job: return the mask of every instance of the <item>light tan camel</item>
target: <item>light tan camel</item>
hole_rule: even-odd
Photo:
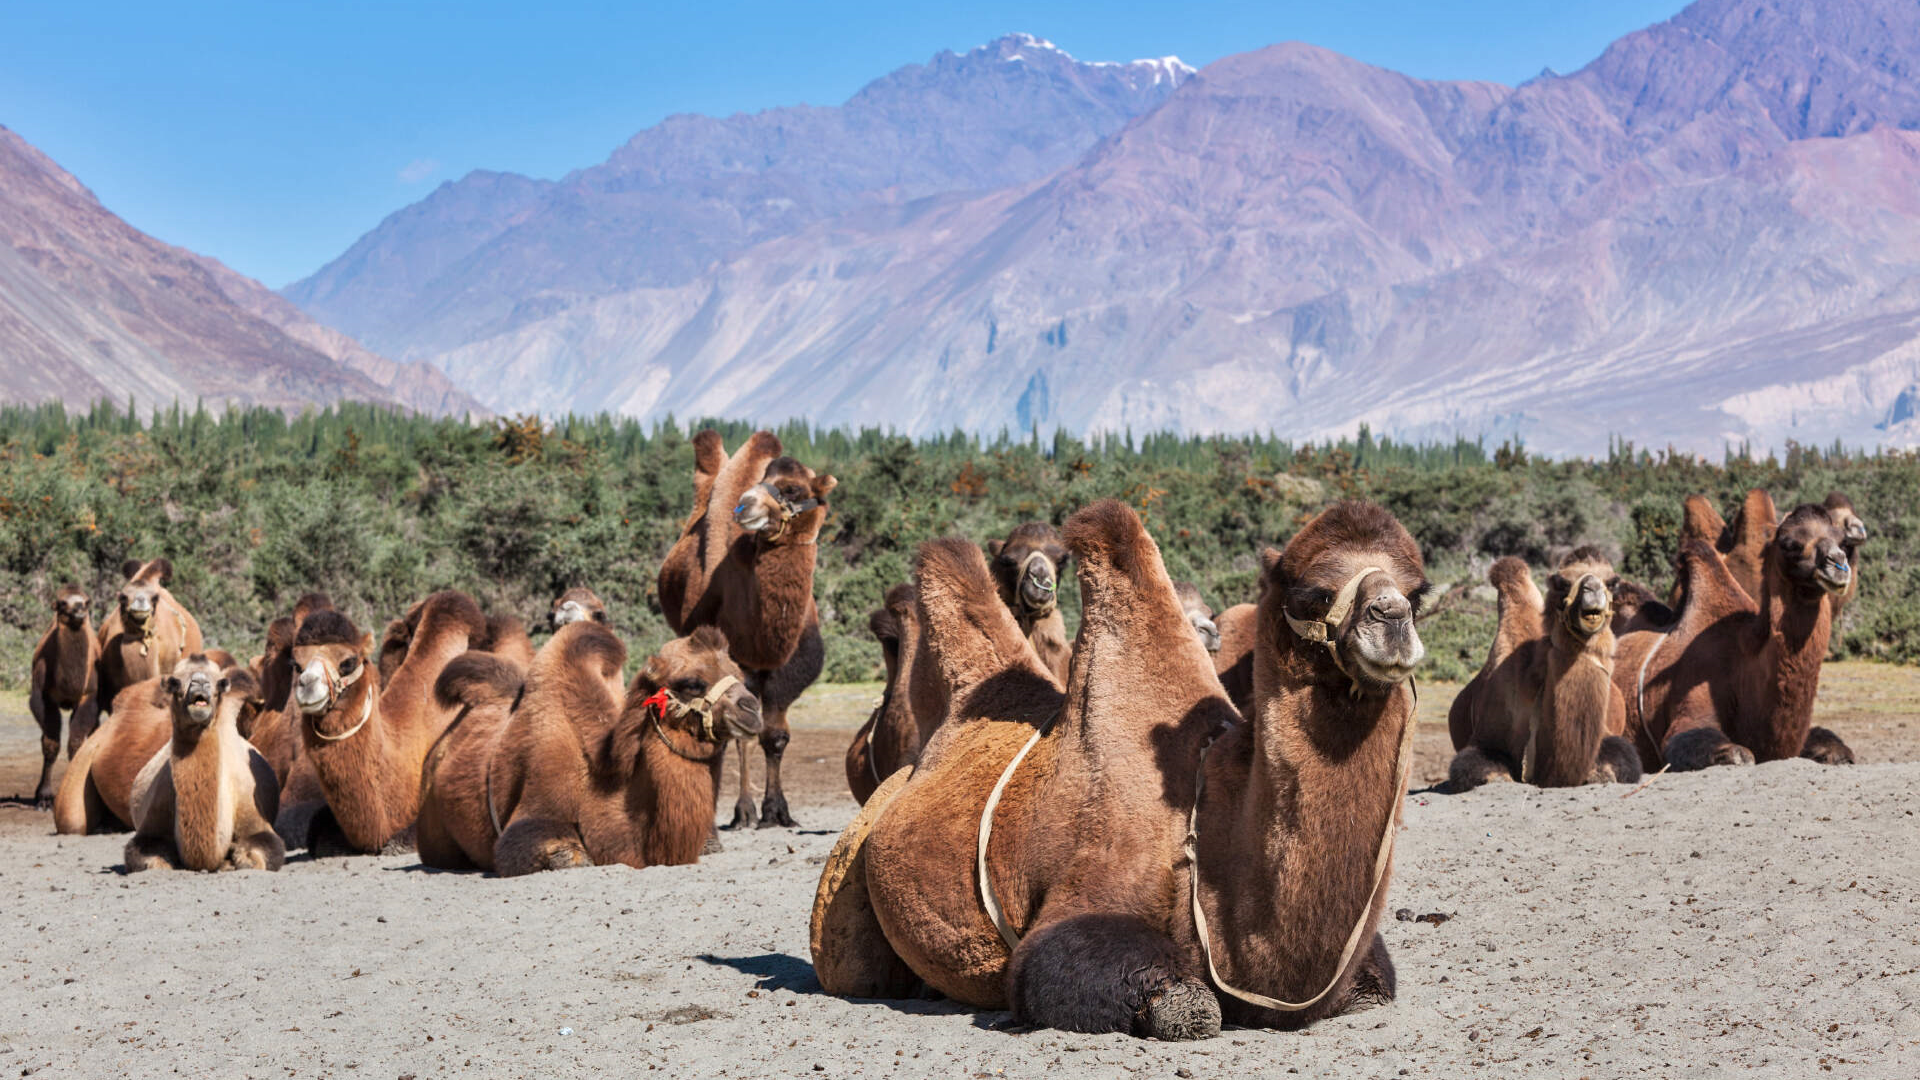
[[[493,870],[504,876],[587,865],[678,865],[696,862],[710,833],[719,771],[728,739],[757,736],[761,712],[728,654],[725,636],[710,626],[669,643],[647,662],[623,696],[619,682],[627,651],[614,634],[596,621],[580,620],[562,627],[536,657],[523,690],[514,688],[511,669],[485,654],[470,653],[443,672],[438,693],[465,710],[430,755],[418,832],[421,861],[432,867]]]
[[[1831,596],[1848,588],[1853,573],[1843,549],[1844,532],[1823,505],[1806,503],[1787,515],[1764,548],[1758,598],[1751,595],[1733,578],[1729,562],[1698,538],[1686,540],[1679,558],[1683,605],[1671,627],[1631,627],[1617,645],[1613,678],[1625,698],[1628,731],[1646,768],[1692,769],[1803,756],[1827,763],[1851,763],[1853,754],[1834,733],[1811,725],[1812,709],[1832,626]]]
[[[197,622],[168,590],[173,568],[167,559],[158,559],[144,563],[129,559],[121,568],[127,579],[119,594],[117,607],[100,625],[95,694],[77,707],[70,722],[70,755],[96,726],[101,708],[111,708],[121,691],[130,685],[166,674],[181,657],[203,650],[202,634]]]
[[[170,740],[141,770],[131,792],[136,829],[123,854],[128,872],[176,868],[211,872],[224,869],[281,869],[286,848],[270,825],[277,813],[278,786],[271,767],[238,732],[240,712],[257,704],[258,689],[246,669],[220,666],[202,654],[181,660],[161,682],[154,705],[166,704],[170,714]]]
[[[830,993],[882,992],[894,958],[936,991],[983,1008],[1011,1007],[1021,1021],[1078,1031],[1126,1031],[1157,1038],[1209,1037],[1225,1019],[1255,1026],[1292,1026],[1393,997],[1393,970],[1376,933],[1391,863],[1391,840],[1409,769],[1413,701],[1406,682],[1424,653],[1414,627],[1414,601],[1426,588],[1418,547],[1383,508],[1342,502],[1310,522],[1281,555],[1269,553],[1256,653],[1256,710],[1245,722],[1226,699],[1151,541],[1128,506],[1107,500],[1077,513],[1065,527],[1081,583],[1083,618],[1066,693],[1059,694],[995,595],[977,548],[950,540],[923,545],[916,566],[922,624],[951,687],[953,709],[896,792],[879,791],[860,815],[872,831],[845,835],[823,874],[813,930],[816,969]]]
[[[74,715],[84,702],[96,696],[98,645],[89,617],[90,598],[74,584],[63,585],[52,601],[53,621],[32,653],[28,702],[31,713],[41,729],[42,770],[35,791],[36,806],[42,809],[50,809],[54,800],[53,767],[59,751],[63,711]],[[81,740],[75,740],[69,751],[70,762]]]
[[[827,498],[838,482],[782,455],[781,442],[770,432],[757,432],[725,462],[718,434],[703,430],[696,438],[695,505],[657,580],[667,623],[679,635],[710,624],[722,630],[751,692],[762,705],[764,724],[759,738],[768,774],[757,821],[762,826],[794,826],[782,786],[779,767],[790,736],[786,712],[823,669],[824,649],[812,587],[818,540],[829,513]],[[745,741],[740,744],[740,787],[731,828],[756,822]]]
[[[1549,580],[1549,592],[1543,600],[1524,561],[1512,557],[1496,560],[1487,577],[1498,594],[1499,623],[1485,664],[1454,700],[1448,721],[1457,754],[1449,770],[1449,787],[1457,793],[1494,780],[1519,780],[1545,787],[1573,786],[1593,782],[1637,782],[1642,775],[1638,755],[1625,738],[1625,701],[1612,682],[1614,648],[1612,600],[1618,581],[1608,560],[1595,548],[1582,547],[1569,554]]]

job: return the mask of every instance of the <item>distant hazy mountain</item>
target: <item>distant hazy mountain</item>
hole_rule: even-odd
[[[314,322],[286,300],[213,260],[155,241],[107,211],[83,185],[11,131],[0,126],[0,400],[25,403],[58,398],[78,407],[103,398],[151,406],[202,400],[288,407],[350,399],[399,404],[425,411],[484,410],[429,364],[397,364]]]
[[[1130,121],[1116,104],[1071,155],[999,174],[959,153],[924,158],[926,173],[816,155],[805,168],[747,167],[740,126],[810,110],[662,124],[598,168],[636,177],[651,241],[614,240],[575,270],[556,229],[542,225],[539,244],[509,239],[557,214],[552,191],[501,217],[451,186],[393,219],[313,280],[354,281],[353,265],[425,266],[413,313],[384,307],[392,334],[497,407],[810,418],[825,423],[890,422],[910,431],[1044,427],[1273,431],[1320,437],[1368,424],[1398,436],[1519,435],[1545,451],[1597,451],[1610,435],[1713,452],[1730,440],[1920,444],[1920,5],[1910,0],[1701,0],[1672,21],[1623,37],[1584,70],[1511,87],[1419,81],[1303,45],[1279,45],[1213,63]],[[899,118],[921,106],[899,88],[963,71],[976,78],[1087,70],[1035,41],[1010,39],[875,83]],[[798,210],[761,219],[743,212],[777,173]],[[956,93],[938,99],[957,110],[913,130],[955,129],[979,99]],[[445,195],[451,227],[427,230],[418,218]],[[308,300],[311,309],[356,329],[353,313]],[[1178,69],[1134,65],[1093,71],[1147,74]],[[537,250],[553,262],[524,289]],[[558,186],[599,192],[581,173]],[[469,178],[508,194],[532,189]],[[440,314],[458,309],[463,339]]]
[[[336,260],[285,292],[307,311],[396,356],[424,356],[517,328],[594,298],[638,287],[672,287],[694,280],[753,245],[863,206],[899,204],[936,193],[986,191],[1035,180],[1068,165],[1102,138],[1163,101],[1192,71],[1173,58],[1124,64],[1079,62],[1042,40],[1013,34],[961,55],[948,52],[875,81],[838,107],[798,106],[721,119],[679,114],[634,136],[603,163],[551,183],[500,173],[473,173],[393,215]]]

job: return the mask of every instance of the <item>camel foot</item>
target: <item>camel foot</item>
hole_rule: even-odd
[[[278,836],[269,830],[238,841],[228,850],[224,869],[277,871],[283,867],[285,859],[285,846]]]
[[[1397,975],[1382,936],[1376,933],[1368,953],[1356,975],[1348,996],[1344,1012],[1359,1012],[1391,1003],[1397,995]]]
[[[1638,783],[1642,776],[1642,771],[1637,751],[1629,741],[1619,736],[1609,736],[1603,739],[1598,750],[1594,767],[1588,778],[1588,783]]]
[[[411,825],[391,837],[382,845],[379,854],[384,855],[401,855],[414,853],[417,849],[417,834],[415,825]]]
[[[36,792],[34,804],[35,809],[41,811],[52,811],[54,799],[53,792]]]
[[[1189,1041],[1216,1037],[1221,1030],[1222,1018],[1218,998],[1208,986],[1196,980],[1184,979],[1168,985],[1149,999],[1141,1014],[1136,1020],[1134,1034],[1141,1037],[1167,1041]]]
[[[752,801],[744,796],[735,803],[734,816],[730,824],[723,827],[729,830],[737,830],[754,827],[757,821],[757,815]]]
[[[1479,747],[1469,746],[1458,753],[1450,765],[1447,783],[1450,793],[1461,793],[1492,782],[1510,782],[1517,779],[1518,769],[1504,754]]]
[[[717,854],[723,852],[725,849],[716,829],[710,831],[709,835],[702,849],[702,856]]]
[[[1717,766],[1730,765],[1734,766],[1755,764],[1755,758],[1751,751],[1730,741],[1722,732],[1714,728],[1695,728],[1672,735],[1663,748],[1663,756],[1673,771],[1691,771]]]
[[[782,827],[793,828],[798,826],[791,816],[784,795],[769,794],[764,798],[760,813],[759,828]]]
[[[1856,760],[1852,751],[1836,734],[1825,728],[1815,727],[1810,730],[1799,756],[1825,765],[1854,765]]]
[[[152,869],[169,870],[177,868],[178,854],[167,839],[159,837],[145,837],[137,835],[125,845],[123,857],[127,873],[137,873]]]
[[[339,857],[360,854],[347,837],[329,808],[322,808],[313,815],[308,825],[307,846],[309,853],[315,858]]]

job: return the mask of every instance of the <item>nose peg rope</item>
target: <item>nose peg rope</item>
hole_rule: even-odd
[[[1057,608],[1058,587],[1056,581],[1045,602],[1038,605],[1029,604],[1024,597],[1023,585],[1035,561],[1046,561],[1051,568],[1051,562],[1043,551],[1036,550],[1028,554],[1021,564],[1015,582],[1015,596],[1023,610],[1034,619],[1044,618],[1052,614]]]

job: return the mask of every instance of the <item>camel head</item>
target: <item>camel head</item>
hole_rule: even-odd
[[[128,580],[119,592],[119,612],[124,623],[133,628],[144,628],[158,606],[165,588],[171,581],[171,566],[169,561],[163,558],[144,563],[134,559],[123,563],[122,571]]]
[[[663,727],[682,731],[709,742],[722,737],[743,738],[758,737],[764,725],[760,702],[745,686],[743,673],[730,657],[726,635],[716,627],[702,626],[687,636],[669,642],[649,659],[635,682],[650,695],[664,692],[666,703],[659,718]]]
[[[1613,590],[1618,581],[1609,561],[1597,548],[1582,545],[1565,557],[1558,568],[1548,579],[1546,606],[1549,617],[1556,618],[1577,641],[1586,641],[1610,625],[1613,614]]]
[[[203,653],[185,657],[178,661],[171,672],[160,680],[155,703],[169,708],[177,735],[197,735],[211,724],[231,694],[237,703],[253,689],[252,680],[241,671],[227,669],[215,658]]]
[[[991,572],[1003,602],[1021,618],[1041,618],[1052,613],[1056,606],[1058,582],[1070,554],[1058,531],[1048,523],[1032,522],[1016,526],[1005,540],[991,540],[987,545]]]
[[[1775,532],[1770,558],[1778,558],[1780,569],[1791,587],[1804,592],[1839,593],[1846,590],[1852,579],[1852,567],[1845,548],[1845,530],[1825,506],[1818,504],[1802,504],[1786,516]]]
[[[310,592],[302,595],[295,602],[291,617],[295,626],[302,622],[314,612],[322,610],[332,610],[334,606],[330,598],[325,593]]]
[[[1418,607],[1430,587],[1417,543],[1388,510],[1370,502],[1350,500],[1336,504],[1310,521],[1282,552],[1267,551],[1265,589],[1276,604],[1298,650],[1305,650],[1312,663],[1336,669],[1348,679],[1354,693],[1384,693],[1406,682],[1426,654],[1414,623]]]
[[[791,457],[780,457],[769,463],[763,481],[745,492],[733,511],[736,523],[744,530],[772,543],[787,542],[810,544],[815,542],[830,510],[827,497],[838,484],[832,475],[820,475]]]
[[[1186,581],[1176,581],[1174,585],[1174,591],[1189,622],[1202,643],[1209,653],[1217,653],[1222,645],[1220,633],[1213,620],[1214,612],[1205,601],[1196,585]]]
[[[90,605],[90,597],[76,585],[69,583],[62,586],[55,595],[51,606],[60,625],[71,630],[79,630],[87,627]]]
[[[315,612],[299,625],[292,651],[292,664],[298,673],[292,694],[293,700],[303,714],[310,718],[323,716],[337,707],[349,688],[365,676],[368,656],[374,645],[371,634],[363,635],[343,613],[329,609]]]
[[[590,620],[604,624],[609,621],[605,606],[592,590],[582,587],[575,587],[568,590],[554,600],[549,615],[549,627],[555,631],[572,622]]]
[[[1843,537],[1842,546],[1848,557],[1849,563],[1853,562],[1859,549],[1868,538],[1869,532],[1863,521],[1854,510],[1850,499],[1838,491],[1829,493],[1823,505],[1838,526],[1842,529]]]

